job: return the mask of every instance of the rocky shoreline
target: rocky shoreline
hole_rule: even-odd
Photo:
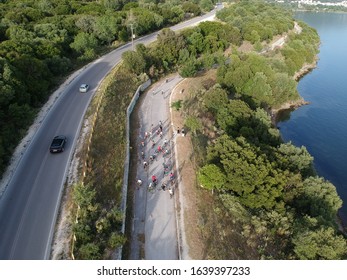
[[[302,98],[299,99],[294,101],[290,101],[283,104],[278,108],[270,110],[271,121],[274,126],[276,126],[277,125],[279,113],[285,110],[293,110],[302,106],[307,105],[310,103]]]
[[[294,80],[298,81],[299,79],[305,75],[310,72],[317,67],[318,60],[318,56],[316,56],[314,60],[314,62],[310,63],[305,63],[300,70],[295,73],[293,77],[294,79]]]
[[[310,104],[310,102],[306,101],[301,97],[300,98],[300,99],[294,101],[290,101],[283,104],[278,108],[270,110],[270,114],[272,123],[276,128],[277,126],[279,113],[285,110],[293,110],[302,106]],[[302,68],[294,74],[293,78],[297,81],[301,78],[306,74],[310,72],[317,67],[318,57],[316,57],[314,62],[310,64],[304,64]],[[339,231],[346,236],[347,236],[347,228],[344,224],[341,218],[338,213],[336,219],[336,221]]]
[[[278,108],[272,108],[270,111],[271,120],[273,125],[276,126],[278,121],[278,116],[280,112],[286,110],[293,109],[293,110],[302,106],[310,104],[307,100],[306,102],[301,96],[298,100],[290,101],[287,102],[283,104]],[[310,72],[317,67],[318,58],[317,55],[313,63],[307,64],[309,63],[305,63],[301,69],[294,74],[293,79],[297,81],[305,75]]]

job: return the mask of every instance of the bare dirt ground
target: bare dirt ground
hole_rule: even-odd
[[[184,230],[188,247],[188,251],[185,257],[183,253],[183,259],[204,259],[204,249],[205,245],[200,232],[198,224],[199,222],[200,195],[196,180],[196,166],[194,156],[194,152],[191,140],[191,134],[187,133],[184,137],[183,134],[177,135],[176,139],[177,157],[177,166],[180,178],[180,205],[181,206],[180,213],[184,224],[182,230]],[[179,83],[173,92],[171,103],[180,100],[184,100],[189,98],[189,92],[192,92],[202,88],[202,84],[207,81],[214,81],[216,73],[215,71],[210,71],[199,77],[186,79]],[[181,110],[179,111],[172,109],[171,116],[172,125],[176,128],[183,128],[185,120]]]

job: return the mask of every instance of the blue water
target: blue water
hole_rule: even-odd
[[[278,123],[282,137],[286,141],[290,141],[297,146],[305,145],[309,152],[314,158],[314,164],[318,174],[333,183],[336,187],[338,193],[344,202],[342,208],[339,213],[345,225],[347,225],[347,14],[325,13],[296,13],[295,18],[305,22],[316,29],[318,31],[321,41],[319,57],[317,68],[302,78],[298,85],[298,90],[300,94],[305,100],[311,103],[291,112],[289,120]]]

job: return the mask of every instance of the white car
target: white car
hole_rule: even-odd
[[[79,91],[84,93],[88,91],[89,87],[89,85],[87,84],[81,84],[80,89],[79,87]]]

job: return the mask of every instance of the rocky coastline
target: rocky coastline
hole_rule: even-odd
[[[317,67],[318,60],[318,56],[317,55],[312,63],[305,63],[300,70],[295,73],[293,77],[294,80],[299,81],[301,77],[302,77],[308,73],[310,72]]]
[[[277,126],[278,118],[279,114],[283,111],[288,110],[293,110],[302,106],[307,105],[310,103],[302,98],[299,99],[294,101],[290,101],[283,104],[278,108],[272,109],[270,111],[271,121],[274,126]]]
[[[306,102],[301,96],[299,99],[291,101],[286,102],[283,104],[278,108],[271,108],[269,113],[270,113],[272,124],[277,127],[278,117],[279,113],[285,110],[293,110],[302,106],[310,104],[307,100]],[[316,55],[314,62],[310,63],[305,63],[300,70],[296,72],[293,76],[294,80],[298,81],[305,75],[310,72],[317,67],[318,58]]]
[[[281,112],[285,110],[293,110],[302,106],[310,104],[310,102],[306,101],[301,97],[298,100],[292,101],[287,102],[283,104],[278,108],[272,109],[271,108],[270,113],[272,124],[276,127],[277,127],[278,119],[280,112]],[[293,79],[297,80],[298,81],[305,75],[310,72],[317,67],[318,57],[316,57],[313,63],[309,64],[304,64],[302,68],[294,74]],[[339,214],[337,214],[336,221],[337,226],[341,233],[347,236],[347,227],[343,222]]]

